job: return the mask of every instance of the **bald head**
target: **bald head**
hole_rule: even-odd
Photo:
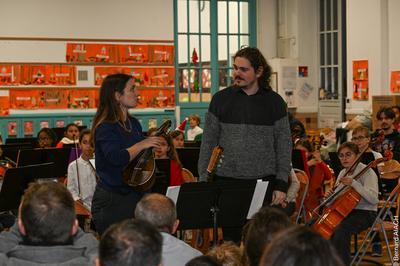
[[[163,195],[154,193],[155,194],[148,194],[142,198],[136,207],[135,212],[135,218],[141,220],[147,221],[154,226],[161,232],[173,233],[177,218],[176,208],[174,202],[169,198]]]

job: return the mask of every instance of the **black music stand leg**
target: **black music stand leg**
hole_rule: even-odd
[[[213,220],[213,244],[215,247],[218,243],[218,214],[219,210],[218,206],[213,206],[210,211],[212,212]]]

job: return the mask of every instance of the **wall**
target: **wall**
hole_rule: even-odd
[[[308,70],[309,76],[304,78],[297,78],[297,82],[294,101],[297,108],[297,113],[309,113],[318,112],[318,57],[317,24],[318,26],[317,0],[284,0],[280,1],[272,0],[259,0],[257,8],[258,20],[258,46],[265,56],[276,69],[273,70],[278,72],[284,61],[284,65],[290,64],[298,66],[307,66]],[[282,49],[279,45],[283,45],[277,41],[278,36],[282,39],[288,40],[286,61],[279,60],[278,56],[278,49]],[[309,96],[303,98],[299,95],[301,88],[306,82],[313,88]],[[279,84],[281,84],[282,75],[278,74]],[[279,89],[281,96],[283,92]],[[278,13],[280,14],[278,19]]]
[[[0,0],[0,37],[74,38],[134,39],[141,40],[173,40],[173,15],[172,0],[138,0],[134,1],[124,0],[109,1],[105,0],[86,0],[82,1],[74,0],[69,1],[57,0]],[[0,41],[0,62],[65,62],[64,54],[65,43],[59,42],[9,41]],[[155,20],[150,18],[149,14],[160,19]],[[24,14],[21,17],[15,14]]]
[[[107,0],[14,0],[0,0],[0,37],[50,37],[73,38],[104,38],[127,39],[150,39],[173,40],[173,9],[172,0],[115,0],[111,1]]]
[[[348,99],[352,94],[352,60],[369,59],[369,88],[370,96],[368,102],[360,101],[354,101],[350,99],[347,105],[346,113],[360,113],[364,110],[372,111],[372,95],[394,95],[390,91],[390,71],[400,71],[400,36],[399,32],[400,20],[398,13],[400,9],[400,1],[396,0],[353,0],[347,2],[347,36],[348,40],[347,45],[347,53],[348,80],[347,84],[348,88]]]
[[[388,27],[381,27],[386,25],[387,17],[383,16],[387,10],[387,0],[353,0],[347,2],[347,58],[347,88],[348,102],[346,108],[346,113],[361,113],[365,110],[371,110],[372,95],[381,95],[388,92],[388,88],[386,76],[388,67],[387,62],[388,57],[386,53],[388,45],[388,41],[386,31]],[[369,66],[369,101],[356,101],[352,99],[353,87],[353,83],[352,79],[353,75],[352,62],[355,60],[368,60]]]

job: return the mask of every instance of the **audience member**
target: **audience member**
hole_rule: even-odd
[[[71,193],[75,201],[80,200],[86,208],[91,209],[92,200],[94,192],[96,185],[96,173],[94,167],[90,161],[93,156],[94,149],[93,148],[91,138],[91,131],[88,129],[86,129],[81,132],[79,139],[79,145],[82,152],[81,156],[76,160],[71,163],[68,168],[67,188]]]
[[[22,199],[19,209],[18,223],[13,226],[9,232],[5,231],[0,234],[0,266],[3,263],[7,265],[93,265],[97,254],[98,240],[91,234],[85,233],[79,229],[78,223],[75,217],[74,201],[66,187],[59,183],[53,182],[35,183],[31,184],[26,191]]]
[[[340,266],[344,265],[338,256],[335,250],[329,242],[316,233],[312,231],[308,228],[303,226],[301,227],[294,227],[284,230],[277,234],[266,248],[260,261],[260,266],[318,266],[322,265],[327,266]]]
[[[184,265],[187,266],[223,266],[216,258],[211,256],[206,255],[202,255],[192,259]]]
[[[177,230],[179,223],[177,219],[176,207],[173,201],[165,196],[160,194],[147,194],[138,203],[135,210],[135,218],[139,220],[144,220],[156,227],[161,234],[163,239],[162,254],[162,261],[164,266],[176,266],[183,265],[191,259],[197,256],[202,255],[200,251],[194,249],[184,242],[172,236]]]
[[[152,226],[146,222],[136,220],[128,219],[113,225],[108,228],[103,235],[99,245],[99,257],[96,264],[98,266],[112,266],[116,265],[121,266],[156,266],[161,265],[162,243],[162,238],[159,232]]]
[[[195,137],[198,135],[203,133],[203,129],[202,129],[199,127],[200,123],[200,118],[198,115],[194,114],[189,116],[189,123],[190,127],[187,131],[187,140],[191,140],[189,141],[195,140]]]
[[[216,246],[215,246],[206,254],[209,256],[214,257],[224,266],[242,266],[244,265],[243,260],[243,256],[241,251],[239,247],[232,242],[227,241],[229,242],[224,242],[223,244]]]
[[[62,148],[64,144],[74,144],[78,142],[79,138],[79,129],[77,125],[73,123],[72,123],[70,124],[69,124],[65,127],[64,136],[61,140],[56,146],[58,148]]]
[[[272,237],[282,230],[291,226],[290,220],[287,215],[278,209],[266,206],[262,208],[253,216],[249,222],[246,233],[246,237],[244,240],[244,253],[248,261],[250,266],[256,266],[258,265],[263,252],[265,248],[271,241]]]
[[[43,128],[38,132],[37,136],[38,148],[48,148],[55,147],[57,139],[57,137],[55,133],[52,129],[48,128]]]

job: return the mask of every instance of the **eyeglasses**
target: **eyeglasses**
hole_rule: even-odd
[[[364,136],[359,136],[357,137],[352,137],[351,141],[355,141],[362,140],[369,137]]]
[[[342,159],[346,157],[347,158],[349,158],[353,156],[354,155],[356,155],[352,152],[348,152],[344,153],[339,153],[338,156],[341,160]]]

